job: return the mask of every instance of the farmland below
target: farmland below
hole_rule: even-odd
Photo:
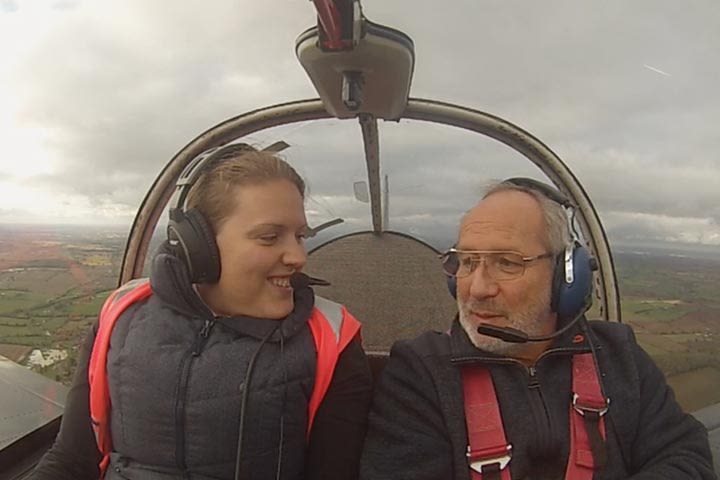
[[[64,383],[69,383],[75,368],[78,348],[107,295],[116,285],[127,229],[109,228],[38,226],[0,226],[0,354]],[[720,286],[720,258],[709,256],[616,249],[614,256],[621,293],[623,322],[632,325],[639,341],[664,372],[683,406],[691,411],[720,401]]]
[[[720,259],[706,255],[686,255],[631,252],[627,253],[616,253],[615,260],[621,292],[623,321],[632,326],[640,343],[653,358],[666,375],[680,402],[687,409],[692,411],[709,404],[720,402],[720,266]]]
[[[69,384],[75,365],[79,344],[93,322],[107,294],[115,288],[126,236],[125,229],[102,229],[86,227],[0,226],[0,354],[58,381]]]

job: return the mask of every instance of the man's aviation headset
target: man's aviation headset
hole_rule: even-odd
[[[566,213],[568,230],[571,236],[571,242],[566,247],[563,253],[557,256],[555,264],[552,283],[551,306],[553,312],[557,313],[560,324],[576,319],[588,309],[592,302],[592,285],[593,277],[592,273],[596,268],[595,260],[591,256],[587,248],[581,244],[574,226],[575,206],[567,197],[553,187],[533,179],[521,177],[506,179],[503,183],[507,183],[536,192],[557,203],[563,207]],[[448,277],[448,287],[452,296],[456,297],[457,285],[455,277]]]
[[[188,269],[192,283],[214,283],[219,280],[221,269],[220,256],[213,229],[202,213],[195,208],[186,209],[186,200],[189,192],[201,175],[214,165],[221,161],[236,157],[242,153],[258,151],[252,147],[243,143],[214,148],[201,153],[190,162],[183,171],[176,183],[176,190],[169,214],[169,222],[167,228],[168,241],[176,256],[184,262]]]

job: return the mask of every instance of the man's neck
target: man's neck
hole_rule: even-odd
[[[528,367],[534,366],[541,355],[550,348],[554,340],[550,339],[542,342],[526,343],[523,351],[513,355],[513,358],[521,362]]]

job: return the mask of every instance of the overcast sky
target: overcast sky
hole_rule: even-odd
[[[461,104],[503,117],[538,136],[560,156],[585,186],[613,241],[680,242],[720,246],[720,51],[720,4],[717,0],[555,1],[497,0],[493,1],[363,0],[364,13],[371,20],[403,30],[415,41],[416,63],[411,95]],[[141,0],[0,0],[0,223],[129,223],[146,191],[164,164],[185,144],[211,126],[250,109],[317,95],[293,54],[297,34],[314,23],[314,10],[308,0],[161,1]],[[471,197],[437,185],[439,178],[449,178],[473,188],[480,180],[518,174],[540,174],[532,165],[491,142],[469,134],[411,122],[381,125],[384,167],[391,179],[391,213],[399,217],[396,225],[429,220],[423,214],[446,205],[462,210]],[[286,155],[310,181],[311,193],[308,208],[313,218],[345,216],[366,207],[352,199],[352,181],[362,180],[363,168],[357,124],[337,121],[287,127],[280,135],[292,145]],[[249,139],[261,144],[278,140],[279,132]],[[340,173],[325,168],[333,162]]]

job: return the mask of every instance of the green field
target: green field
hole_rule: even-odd
[[[620,291],[622,320],[633,326],[639,342],[654,359],[675,387],[683,390],[678,396],[687,408],[720,402],[720,385],[710,383],[720,377],[720,294],[720,262],[660,255],[614,254]],[[73,373],[78,347],[109,293],[115,288],[123,244],[123,238],[104,239],[102,232],[85,233],[80,237],[46,238],[48,247],[32,250],[39,258],[21,258],[9,263],[7,250],[0,251],[0,261],[5,261],[6,270],[0,270],[0,344],[8,344],[8,351],[28,351],[17,346],[64,349],[68,352],[68,359],[52,366],[36,369],[47,376],[68,383]],[[26,247],[35,237],[17,240],[18,251]],[[597,306],[589,316],[597,315]],[[63,241],[72,246],[63,248]]]
[[[616,255],[615,259],[621,294],[621,307],[623,321],[633,326],[639,342],[666,375],[669,383],[675,389],[679,402],[689,411],[708,405],[720,402],[720,384],[716,383],[720,375],[720,294],[720,262],[710,259],[679,258],[667,256]]]
[[[641,322],[645,320],[668,322],[673,320],[677,320],[694,310],[692,305],[684,303],[668,303],[674,300],[658,300],[654,299],[625,296],[622,300],[621,309],[623,319],[628,322]]]
[[[108,293],[115,287],[124,237],[97,230],[52,230],[30,228],[25,232],[4,232],[0,262],[3,267],[0,271],[0,344],[6,345],[9,352],[23,351],[13,346],[23,346],[46,349],[60,349],[68,352],[68,359],[58,364],[36,370],[50,377],[68,383],[71,377],[78,346],[88,328],[95,320],[98,312]],[[22,358],[12,358],[18,362]]]

